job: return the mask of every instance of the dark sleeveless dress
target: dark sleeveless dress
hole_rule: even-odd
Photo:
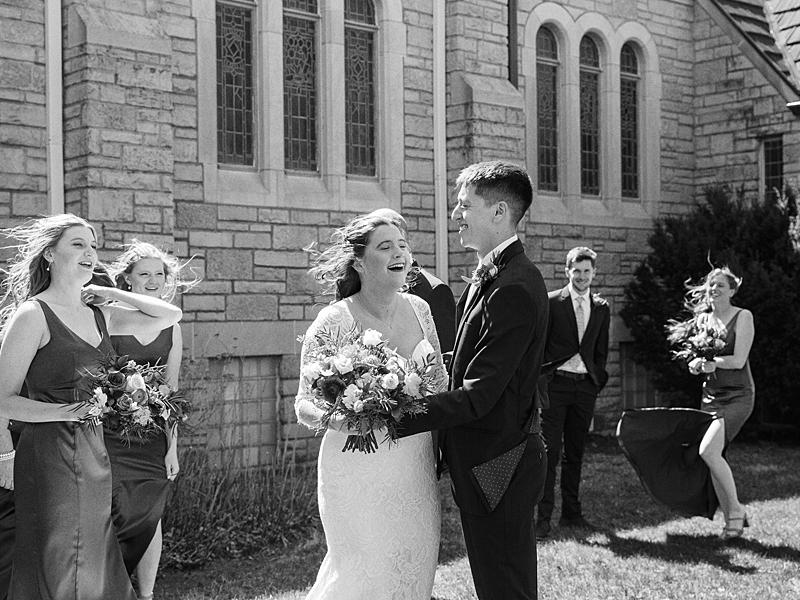
[[[126,571],[111,519],[111,470],[101,428],[73,422],[23,424],[15,456],[16,540],[9,598],[13,600],[137,600]],[[50,335],[50,341],[38,350],[32,361],[25,379],[29,397],[38,401],[67,405],[76,402],[76,389],[90,394],[82,379],[84,373],[113,351],[100,308],[91,307],[102,339],[98,347],[93,347],[66,327],[44,301],[38,301],[45,316]]]
[[[127,571],[132,573],[150,544],[163,513],[170,487],[164,460],[168,447],[166,434],[155,434],[140,440],[132,440],[130,444],[117,434],[106,429],[105,440],[111,463],[113,486],[112,516]],[[162,330],[153,342],[144,346],[133,336],[112,336],[111,341],[117,355],[127,355],[138,364],[165,365],[172,346],[173,327]]]
[[[735,437],[753,410],[754,387],[748,361],[742,369],[716,369],[714,373],[706,374],[703,387],[702,410],[686,408],[649,408],[624,411],[617,428],[617,439],[624,453],[634,468],[644,487],[654,499],[686,517],[703,516],[713,520],[718,504],[707,464],[699,455],[700,444],[712,422],[720,417],[725,419],[726,446]],[[740,310],[728,324],[722,356],[733,354],[735,343],[735,326]]]
[[[704,412],[715,413],[718,418],[723,418],[725,423],[725,431],[726,445],[730,443],[741,429],[753,411],[755,387],[748,359],[743,367],[739,369],[717,369],[713,372],[705,375],[701,408]],[[725,340],[725,345],[719,356],[733,355],[735,346],[736,334],[735,329],[737,320],[741,310],[740,308],[728,324]]]

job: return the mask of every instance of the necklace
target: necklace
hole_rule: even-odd
[[[360,294],[356,297],[363,311],[374,319],[385,325],[389,330],[393,330],[393,324],[399,305],[398,297],[396,294],[394,297],[388,320],[382,318],[369,309],[367,305]]]

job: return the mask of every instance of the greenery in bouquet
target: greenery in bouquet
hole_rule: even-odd
[[[688,363],[697,358],[712,360],[725,347],[726,328],[718,319],[714,318],[711,312],[700,312],[683,321],[671,320],[667,323],[668,340],[673,346],[672,355],[674,360],[683,360]]]
[[[398,439],[398,431],[404,418],[426,412],[427,408],[423,398],[434,391],[432,369],[435,363],[434,349],[428,343],[420,360],[407,359],[391,349],[378,331],[369,328],[361,333],[355,326],[341,338],[334,339],[328,331],[317,332],[315,343],[308,346],[305,364],[301,375],[314,394],[316,403],[325,413],[318,423],[317,432],[324,432],[333,419],[339,430],[350,432],[343,450],[359,451],[369,453],[377,450],[376,430],[385,431],[385,441],[392,443]]]
[[[89,398],[79,398],[81,405],[91,404],[90,412],[81,421],[97,427],[101,422],[110,430],[118,434],[128,443],[135,439],[141,440],[150,435],[162,432],[167,433],[174,427],[188,419],[190,404],[185,395],[169,386],[165,378],[165,367],[161,365],[140,365],[125,356],[107,356],[100,364],[98,369],[86,373],[82,394],[89,394]]]

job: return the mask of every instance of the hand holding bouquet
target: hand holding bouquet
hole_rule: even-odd
[[[701,359],[705,361],[710,361],[721,352],[725,345],[725,338],[727,331],[724,325],[709,312],[701,312],[684,321],[670,321],[667,326],[668,341],[677,348],[672,351],[673,359],[680,359],[690,363],[696,359]]]
[[[188,399],[181,393],[172,389],[165,380],[164,366],[139,365],[125,356],[118,357],[110,356],[102,361],[97,372],[86,372],[85,383],[91,396],[87,399],[80,397],[78,406],[90,405],[89,413],[78,421],[96,426],[102,423],[111,430],[118,433],[129,443],[134,438],[142,439],[156,432],[168,433],[173,427],[187,419],[190,406]]]
[[[325,411],[316,428],[317,432],[322,432],[334,422],[341,431],[353,432],[347,439],[343,450],[370,452],[377,450],[378,445],[374,429],[386,429],[385,441],[394,442],[398,439],[398,429],[403,417],[427,412],[423,396],[433,392],[431,371],[435,360],[434,350],[427,341],[422,342],[424,357],[417,361],[403,357],[388,347],[387,342],[381,339],[381,333],[371,329],[361,332],[354,328],[349,332],[335,341],[327,331],[318,332],[315,341],[307,352],[307,360],[302,370],[302,377],[315,396],[315,404]]]

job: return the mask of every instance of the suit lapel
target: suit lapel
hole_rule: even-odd
[[[493,283],[489,282],[482,286],[474,295],[468,305],[467,300],[471,283],[465,288],[457,304],[458,327],[454,347],[454,352],[458,349],[465,322],[467,318],[485,292]],[[521,241],[515,240],[498,255],[494,261],[499,270],[498,277],[502,277],[502,271],[506,264],[517,254],[524,251]],[[456,362],[453,359],[451,366]]]

